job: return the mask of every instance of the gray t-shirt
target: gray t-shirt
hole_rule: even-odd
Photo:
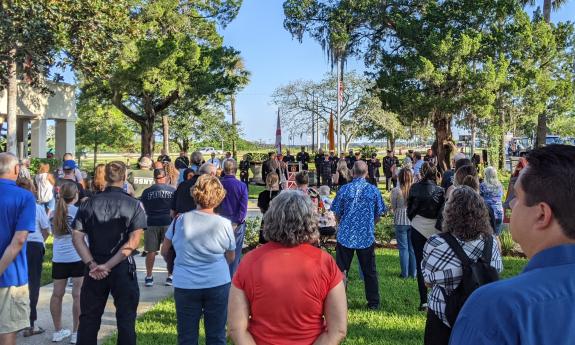
[[[231,282],[229,267],[224,255],[226,251],[235,251],[235,238],[232,226],[230,221],[216,214],[209,214],[195,210],[180,215],[175,221],[175,236],[173,222],[164,236],[171,241],[176,253],[175,265],[173,275],[173,284],[175,288],[190,289],[200,289],[220,286]]]

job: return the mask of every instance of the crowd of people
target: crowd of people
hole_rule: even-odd
[[[480,177],[478,163],[457,152],[451,162],[452,169],[441,168],[431,149],[424,155],[410,150],[402,161],[390,149],[380,162],[376,155],[364,158],[351,150],[348,156],[318,151],[314,158],[316,181],[310,181],[310,155],[303,148],[294,158],[288,150],[285,155],[270,154],[261,171],[267,188],[258,195],[257,205],[263,215],[258,246],[242,258],[248,206],[249,162],[245,159],[238,164],[229,152],[223,159],[182,152],[173,163],[166,153],[155,161],[144,155],[135,170],[118,161],[96,166],[92,175],[83,174],[69,153],[57,168],[43,163],[33,177],[12,154],[0,153],[0,315],[0,344],[15,345],[17,331],[27,337],[46,332],[36,322],[46,238],[53,236],[52,278],[54,286],[49,306],[53,321],[52,341],[95,345],[106,302],[111,293],[115,303],[119,345],[136,344],[135,322],[140,290],[134,256],[144,236],[145,288],[154,287],[154,267],[158,252],[167,263],[168,276],[164,284],[174,288],[179,345],[198,344],[200,322],[203,318],[207,344],[225,344],[228,335],[235,344],[338,344],[347,336],[347,285],[352,258],[357,255],[368,310],[379,310],[382,306],[376,249],[375,227],[382,217],[392,213],[399,254],[400,278],[417,278],[419,309],[427,315],[423,344],[564,344],[570,338],[575,320],[570,309],[575,299],[575,281],[571,273],[575,265],[575,218],[569,208],[575,198],[575,148],[553,145],[533,151],[517,163],[506,197],[496,169],[485,166]],[[503,267],[499,238],[507,217],[505,209],[512,209],[510,231],[531,262],[519,277],[497,282]],[[68,284],[72,285],[72,329],[63,328],[62,301]],[[322,247],[322,238],[335,236],[335,258]],[[377,186],[383,177],[391,199],[387,206]],[[294,188],[287,187],[288,171],[297,165]],[[545,316],[552,310],[563,317],[558,323]]]

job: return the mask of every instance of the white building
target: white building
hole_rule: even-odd
[[[48,149],[47,144],[47,120],[55,120],[55,157],[62,157],[64,153],[69,152],[75,155],[75,123],[77,119],[76,112],[76,86],[64,83],[47,82],[47,84],[53,94],[49,95],[39,93],[25,84],[20,84],[18,90],[17,111],[17,135],[18,147],[23,143],[24,147],[28,147],[28,133],[31,129],[31,157],[45,158]],[[7,106],[6,89],[0,92],[0,118],[6,122]]]

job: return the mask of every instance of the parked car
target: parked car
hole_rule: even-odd
[[[210,147],[203,147],[205,148],[200,148],[198,151],[203,155],[210,155],[213,153],[217,154],[215,155],[219,155],[223,154],[223,151],[219,150],[214,149],[216,148]]]

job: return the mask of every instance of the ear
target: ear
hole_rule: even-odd
[[[553,212],[550,206],[547,203],[541,202],[536,205],[536,214],[537,212],[536,220],[534,225],[537,230],[544,231],[548,229],[553,222]]]

